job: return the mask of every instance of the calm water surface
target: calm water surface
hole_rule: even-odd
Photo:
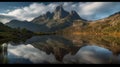
[[[3,64],[37,64],[110,64],[115,63],[119,64],[120,62],[120,58],[119,51],[120,53],[119,46],[120,44],[115,41],[111,43],[111,42],[107,41],[110,40],[109,38],[104,40],[100,39],[93,39],[81,37],[71,37],[55,36],[53,35],[49,36],[45,35],[47,36],[35,36],[27,40],[23,43],[12,43],[14,42],[3,43],[1,47],[0,54],[0,63]]]

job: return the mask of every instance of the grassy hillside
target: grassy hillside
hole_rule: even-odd
[[[72,26],[69,26],[69,27],[65,29],[60,31],[59,33],[65,33],[63,34],[69,33],[67,34],[71,33],[76,32],[94,34],[118,34],[120,31],[120,13],[115,13],[115,14],[103,19],[98,20],[94,21],[82,22],[84,21],[74,21]]]

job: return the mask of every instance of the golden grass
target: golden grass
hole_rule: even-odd
[[[98,32],[100,33],[92,32],[77,32],[79,31],[71,33],[74,35],[106,35],[111,36],[120,37],[120,32],[114,32],[106,33]]]

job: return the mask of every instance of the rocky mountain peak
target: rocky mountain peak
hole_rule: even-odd
[[[45,14],[47,15],[50,15],[51,13],[49,11]]]
[[[76,14],[76,11],[74,10],[72,10],[70,14]]]
[[[60,5],[56,7],[55,11],[63,11],[64,10],[62,5]]]
[[[68,11],[64,10],[63,5],[60,5],[55,8],[55,10],[53,12],[49,12],[50,11],[46,12],[46,14],[42,15],[34,19],[34,18],[32,22],[35,22],[35,23],[44,23],[45,22],[46,23],[46,22],[50,22],[52,20],[52,22],[55,21],[57,24],[58,22],[56,22],[56,20],[59,20],[60,22],[63,22],[63,20],[70,20],[71,22],[72,20],[79,20],[80,19],[80,20],[83,20],[83,19],[81,19],[81,17],[78,15],[78,13],[74,10],[71,11],[71,12],[68,12]],[[62,21],[61,21],[62,20]]]
[[[68,12],[64,10],[62,5],[58,6],[57,6],[54,12],[54,17],[53,18],[54,20],[59,19],[65,18],[65,17],[69,15],[69,12]]]
[[[74,10],[73,9],[70,13],[71,19],[76,20],[81,19],[77,12]]]
[[[53,15],[54,14],[48,11],[45,15],[46,19],[52,19]]]

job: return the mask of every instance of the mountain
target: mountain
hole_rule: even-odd
[[[41,15],[38,17],[37,17],[31,21],[30,22],[24,21],[12,20],[9,22],[5,24],[9,26],[9,27],[16,28],[20,27],[21,28],[26,28],[28,30],[35,32],[54,32],[58,30],[61,30],[72,25],[73,23],[73,21],[77,20],[86,21],[80,17],[77,13],[78,12],[74,11],[68,12],[64,10],[62,5],[58,6],[57,6],[55,10],[53,12],[49,12],[49,11],[45,14]]]
[[[13,30],[9,27],[5,25],[1,22],[0,23],[0,32],[5,32]]]
[[[28,30],[36,32],[53,32],[58,31],[63,32],[67,31],[66,33],[75,31],[84,32],[119,32],[120,30],[120,12],[118,12],[110,16],[103,19],[98,20],[94,21],[88,21],[84,19],[81,18],[76,11],[73,10],[69,12],[65,10],[64,9],[62,5],[58,6],[57,6],[53,12],[49,12],[49,10],[46,14],[40,15],[41,16],[35,18],[31,21],[30,22],[26,21],[23,21],[13,20],[6,24],[7,25],[10,27],[14,28],[18,28],[18,27],[22,28],[26,28]]]
[[[24,28],[31,31],[36,32],[40,31],[44,32],[48,30],[48,28],[46,26],[33,23],[32,22],[24,21],[15,20],[11,20],[11,21],[5,24],[8,26],[14,28]]]
[[[35,23],[39,22],[39,24],[44,24],[44,22],[49,21],[47,20],[52,19],[53,15],[53,14],[48,11],[47,13],[42,15],[38,17],[31,21]]]
[[[40,24],[47,23],[52,22],[50,21],[55,22],[54,24],[56,24],[57,22],[57,24],[61,23],[65,23],[65,21],[70,20],[70,21],[79,20],[85,20],[83,19],[78,15],[76,11],[72,10],[71,12],[68,12],[64,10],[62,5],[58,6],[56,8],[52,13],[49,12],[45,13],[47,14],[41,15],[38,17],[32,20],[31,22]]]
[[[5,23],[6,23],[12,19],[17,19],[15,17],[6,15],[0,15],[0,22]]]
[[[32,36],[34,33],[25,29],[14,29],[5,25],[0,22],[0,44],[4,42],[14,41],[15,42],[24,41]]]
[[[115,32],[120,32],[120,19],[119,21],[120,17],[120,12],[116,12],[118,13],[113,14],[108,17],[98,20],[94,21],[84,21],[86,22],[80,21],[74,21],[72,26],[68,27],[63,30],[59,31],[63,33],[74,32],[72,31],[76,32],[74,31],[81,32],[89,32],[93,33],[98,32],[106,33]],[[66,31],[68,32],[65,32]]]
[[[77,14],[77,12],[72,10],[71,12],[68,12],[64,10],[62,5],[58,6],[56,8],[52,13],[48,12],[46,14],[42,15],[41,15],[38,17],[32,20],[31,22],[35,23],[40,24],[40,25],[45,24],[46,27],[47,25],[48,29],[49,27],[51,31],[54,31],[63,29],[72,25],[74,23],[72,22],[76,20],[87,21],[83,19]]]
[[[62,6],[62,5],[58,6],[57,6],[54,12],[53,20],[54,19],[55,20],[62,19],[68,16],[69,14],[69,12],[65,11]]]
[[[90,22],[89,27],[91,27],[99,31],[101,30],[101,32],[116,32],[114,31],[119,32],[120,32],[120,19],[119,21],[120,17],[120,12],[117,12],[117,13],[110,15],[110,16],[103,19],[98,20],[96,21]]]

